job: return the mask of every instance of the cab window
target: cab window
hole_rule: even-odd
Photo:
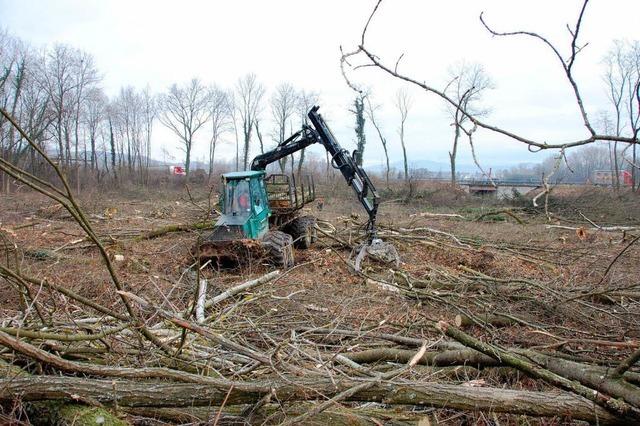
[[[235,181],[228,181],[224,199],[225,203],[225,207],[224,211],[226,214],[239,215],[248,215],[251,210],[251,200],[249,186],[249,182],[246,180],[239,180]]]
[[[257,179],[253,179],[251,182],[251,187],[252,197],[254,209],[256,214],[258,214],[262,212],[264,208],[264,202],[262,193],[262,189],[260,183],[261,181]]]

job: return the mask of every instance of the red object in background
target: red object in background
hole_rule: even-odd
[[[631,172],[625,170],[621,172],[621,176],[623,181],[623,184],[626,186],[631,186],[632,184],[632,176]]]
[[[181,166],[171,166],[171,173],[174,175],[186,176],[186,172],[185,169]]]

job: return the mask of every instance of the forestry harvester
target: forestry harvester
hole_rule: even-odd
[[[267,166],[315,143],[321,144],[330,154],[333,167],[339,170],[349,186],[351,186],[368,215],[366,248],[373,242],[380,246],[380,240],[376,239],[376,220],[379,198],[374,186],[365,171],[355,163],[354,157],[340,146],[315,106],[307,113],[312,126],[307,125],[271,150],[253,158],[250,171],[223,173],[220,200],[221,216],[215,224],[213,232],[193,249],[203,264],[209,260],[221,267],[246,263],[254,259],[267,257],[275,266],[287,268],[294,264],[293,247],[307,249],[316,239],[315,217],[301,214],[301,208],[315,199],[315,188],[312,176],[305,176],[296,182],[295,177],[282,174],[265,175]]]

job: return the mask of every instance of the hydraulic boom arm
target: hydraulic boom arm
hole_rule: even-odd
[[[272,150],[254,158],[251,166],[251,170],[264,170],[268,165],[315,143],[321,143],[331,156],[331,163],[333,167],[339,170],[347,182],[353,189],[358,199],[368,214],[368,224],[367,228],[369,244],[375,238],[376,232],[375,228],[379,197],[372,182],[364,170],[356,164],[354,157],[339,145],[323,118],[318,112],[319,106],[315,106],[309,111],[308,116],[314,128],[307,125]]]

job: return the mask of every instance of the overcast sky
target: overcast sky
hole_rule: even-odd
[[[354,148],[353,115],[348,112],[355,94],[345,83],[339,68],[340,46],[351,51],[358,44],[361,30],[376,0],[296,0],[176,1],[108,0],[0,0],[0,27],[38,47],[63,42],[91,53],[104,78],[102,84],[108,95],[116,95],[122,86],[149,87],[159,93],[173,83],[182,83],[194,77],[229,88],[240,76],[252,71],[267,88],[267,96],[278,83],[283,82],[321,93],[321,109],[342,144],[349,149]],[[459,61],[482,63],[496,85],[485,97],[487,106],[493,109],[488,121],[528,137],[558,143],[586,136],[570,87],[556,58],[541,43],[525,38],[492,38],[479,22],[478,15],[483,10],[487,21],[500,31],[527,30],[540,32],[567,54],[570,38],[565,24],[574,25],[582,2],[575,0],[502,1],[498,0],[384,0],[368,32],[368,47],[390,65],[404,52],[399,71],[439,87],[445,87],[448,67]],[[593,0],[587,7],[579,42],[588,43],[575,66],[575,74],[591,118],[607,107],[601,61],[614,39],[637,39],[640,20],[640,0]],[[453,134],[443,105],[432,96],[408,86],[414,102],[408,118],[406,134],[411,163],[428,160],[446,164]],[[401,161],[398,136],[399,115],[393,104],[394,94],[403,84],[374,68],[352,71],[349,76],[359,84],[370,89],[381,107],[380,121],[391,147],[392,161]],[[481,161],[489,166],[541,160],[546,154],[530,155],[522,145],[487,132],[477,132],[477,149]],[[159,158],[162,145],[177,153],[178,140],[159,125],[154,130],[154,151]],[[364,159],[369,165],[382,163],[382,148],[371,128]],[[194,159],[204,158],[206,150],[204,133],[194,148]],[[472,162],[467,148],[460,153],[460,163]],[[220,152],[230,159],[234,150],[229,142]],[[271,115],[265,104],[264,117]]]

